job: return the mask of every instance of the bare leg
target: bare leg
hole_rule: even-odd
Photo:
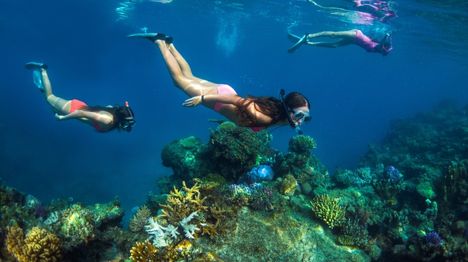
[[[185,59],[178,51],[172,43],[168,45],[167,46],[169,50],[172,54],[176,60],[179,65],[181,69],[183,74],[187,77],[193,77],[193,75],[190,67],[188,63]]]
[[[356,35],[356,31],[354,30],[350,30],[346,31],[326,31],[310,34],[306,35],[308,39],[318,37],[325,37],[338,38],[349,39],[353,40]]]
[[[52,89],[50,81],[48,74],[46,70],[42,68],[41,71],[42,82],[44,87],[44,95],[47,101],[56,113],[63,114],[68,114],[70,110],[70,106],[71,102],[70,100],[66,100],[62,98],[56,96],[52,93]]]
[[[352,43],[353,42],[348,39],[343,39],[343,40],[336,42],[314,42],[306,41],[307,45],[322,47],[325,47],[334,48],[343,46],[348,45]]]
[[[187,94],[190,97],[208,94],[217,94],[217,85],[208,81],[204,80],[191,76],[191,71],[189,65],[177,51],[174,47],[172,52],[165,42],[161,40],[157,40],[156,43],[158,46],[165,62],[174,84]],[[178,54],[179,61],[173,53],[173,52]],[[185,72],[188,76],[184,74],[184,70]],[[178,64],[180,60],[181,64]]]
[[[189,78],[200,81],[201,84],[206,85],[213,85],[211,86],[216,87],[219,85],[209,81],[199,78],[193,75],[190,66],[183,56],[181,55],[172,43],[168,46],[168,48],[176,60],[180,67],[184,75]]]

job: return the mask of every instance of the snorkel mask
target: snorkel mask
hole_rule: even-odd
[[[132,110],[129,105],[128,101],[125,101],[124,107],[122,107],[125,113],[125,117],[121,120],[119,124],[119,128],[124,130],[128,132],[130,132],[135,123],[134,114]]]
[[[380,44],[378,44],[378,48],[379,48],[381,53],[386,56],[387,55],[393,50],[392,43],[391,34],[387,32],[380,42]]]
[[[300,119],[305,118],[303,117],[308,117],[310,120],[310,117],[307,112],[307,116],[305,114],[305,112],[301,111],[294,112],[294,111],[289,108],[286,104],[284,99],[285,91],[286,90],[282,89],[280,91],[280,96],[283,107],[284,111],[285,110],[288,122],[291,128],[295,129],[296,133],[299,134],[303,134],[303,132],[300,127],[300,124],[296,124],[292,118],[290,113],[293,113],[296,119]],[[300,115],[298,114],[302,114],[302,118]]]

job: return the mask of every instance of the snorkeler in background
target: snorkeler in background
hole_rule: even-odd
[[[388,7],[388,4],[383,1],[376,3],[378,2],[372,4],[368,3],[364,3],[364,1],[358,0],[353,0],[354,6],[353,4],[353,9],[360,12],[369,14],[375,19],[379,20],[381,22],[385,22],[389,19],[396,16],[395,12]],[[319,4],[313,0],[308,0],[308,2],[320,8],[324,9],[342,11],[346,12],[350,12],[351,10],[346,9],[338,7],[331,7],[323,6]]]
[[[306,97],[297,92],[292,92],[284,96],[284,89],[281,93],[281,100],[274,97],[240,97],[232,87],[226,84],[218,84],[194,76],[188,63],[177,50],[173,43],[173,38],[160,33],[144,33],[130,35],[129,37],[143,38],[149,40],[157,45],[165,62],[174,84],[191,98],[184,101],[182,105],[188,107],[193,107],[201,104],[221,114],[231,121],[240,126],[251,128],[255,132],[276,125],[288,124],[295,129],[300,133],[300,126],[306,121],[310,120],[309,109],[310,111],[310,105]]]
[[[85,103],[76,99],[68,100],[58,97],[53,94],[51,85],[47,71],[47,65],[35,62],[30,62],[25,65],[26,69],[32,70],[34,83],[44,95],[45,98],[54,111],[57,119],[60,120],[77,119],[94,127],[99,132],[107,132],[115,129],[130,132],[135,122],[133,112],[126,101],[124,106],[108,106],[104,107],[100,106],[89,106]]]
[[[326,31],[315,33],[310,34],[306,34],[301,37],[288,32],[288,36],[295,44],[288,49],[288,52],[291,53],[297,50],[301,46],[305,44],[313,46],[333,48],[354,44],[359,46],[369,52],[379,53],[386,56],[391,52],[392,48],[391,39],[391,35],[388,33],[379,41],[374,40],[367,36],[361,30],[355,29],[345,31]],[[335,42],[313,42],[309,39],[322,37],[335,38],[339,40]]]

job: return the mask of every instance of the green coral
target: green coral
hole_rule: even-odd
[[[312,209],[314,215],[328,225],[331,230],[336,226],[340,225],[343,221],[345,217],[345,212],[344,208],[340,205],[338,200],[331,197],[327,195],[318,195],[311,201]]]
[[[416,188],[417,192],[422,196],[427,199],[432,199],[435,197],[435,193],[432,184],[428,181],[424,181],[420,183],[419,183]]]
[[[61,222],[60,231],[61,235],[66,239],[69,247],[74,247],[80,244],[85,243],[94,238],[94,231],[93,214],[87,209],[78,204],[75,204],[62,212],[60,224]]]
[[[94,223],[98,226],[102,225],[103,224],[113,224],[117,225],[121,222],[120,221],[124,214],[123,210],[120,206],[120,205],[119,201],[114,201],[109,203],[103,204],[98,203],[93,205],[90,209],[91,212],[93,216]]]
[[[175,176],[181,179],[185,179],[190,177],[195,176],[199,173],[200,169],[200,154],[204,147],[200,139],[193,136],[188,137],[174,141],[164,147],[161,155],[164,166],[172,168]]]
[[[304,155],[309,155],[312,149],[316,149],[317,145],[315,141],[312,137],[304,135],[295,135],[289,142],[289,147],[288,151]]]
[[[234,180],[235,181],[246,172],[256,165],[259,160],[267,158],[265,155],[269,155],[269,144],[272,137],[265,131],[255,133],[250,129],[237,126],[229,122],[225,122],[212,132],[206,153],[206,157],[209,161],[213,169],[230,181]]]

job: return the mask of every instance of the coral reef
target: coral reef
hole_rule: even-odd
[[[204,155],[206,159],[209,159],[209,165],[219,174],[225,177],[226,180],[235,182],[244,174],[256,165],[261,164],[262,159],[268,159],[271,154],[269,146],[271,137],[266,131],[255,133],[251,129],[239,127],[230,122],[225,122],[218,126],[211,134],[207,149]]]
[[[164,147],[161,154],[162,160],[164,166],[172,168],[174,172],[174,176],[181,179],[189,179],[200,174],[200,170],[202,162],[201,156],[201,152],[204,150],[205,146],[198,138],[192,136],[185,138],[174,141]]]
[[[327,224],[330,229],[332,229],[336,226],[338,226],[344,221],[345,215],[344,208],[340,204],[338,200],[327,195],[319,195],[314,197],[311,203],[312,210],[315,216],[320,219]]]
[[[256,133],[228,122],[222,124],[211,132],[210,141],[206,144],[193,137],[178,140],[166,146],[163,153],[164,164],[173,169],[173,175],[158,178],[158,187],[130,219],[128,229],[122,225],[123,210],[117,200],[109,203],[85,206],[70,200],[58,200],[46,205],[34,197],[0,185],[0,261],[122,261],[128,258],[133,261],[265,261],[346,261],[468,261],[468,201],[468,111],[468,107],[461,110],[454,107],[440,106],[433,111],[409,119],[396,121],[381,144],[372,146],[362,160],[360,166],[353,170],[339,169],[331,175],[311,151],[317,146],[311,137],[302,135],[292,137],[286,154],[268,147],[272,136],[266,131]],[[268,171],[258,167],[272,167]]]
[[[68,243],[68,247],[72,247],[84,244],[93,239],[95,235],[94,234],[95,227],[94,226],[92,213],[87,209],[78,204],[74,204],[69,208],[63,211],[61,215],[60,226],[60,234],[66,241]]]
[[[158,252],[157,248],[148,241],[143,241],[145,242],[136,242],[134,246],[131,248],[130,253],[130,260],[133,262],[155,262],[160,261],[157,255],[159,253]]]
[[[26,237],[24,237],[22,229],[17,226],[9,227],[6,240],[7,250],[20,262],[33,262],[37,261],[52,262],[56,262],[61,261],[61,240],[55,235],[42,228],[34,227],[27,233]]]
[[[136,233],[141,232],[143,231],[146,224],[151,215],[151,211],[145,205],[141,207],[140,207],[135,214],[134,214],[129,223],[129,230]]]

